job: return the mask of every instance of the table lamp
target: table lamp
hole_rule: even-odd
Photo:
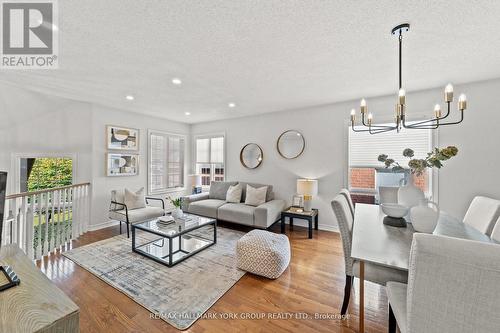
[[[317,195],[318,191],[318,184],[317,180],[313,179],[298,179],[297,182],[297,193],[303,195],[304,197],[304,211],[308,212],[312,210],[312,199],[313,195]]]
[[[190,184],[192,192],[191,193],[193,194],[197,194],[202,192],[202,176],[199,174],[190,174],[192,175],[188,175],[188,183]]]

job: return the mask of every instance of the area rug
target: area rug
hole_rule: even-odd
[[[131,240],[122,235],[73,249],[62,254],[123,293],[153,313],[155,318],[160,318],[178,329],[184,330],[188,328],[237,282],[246,273],[236,268],[236,243],[245,233],[219,227],[217,231],[217,243],[180,263],[170,268],[131,251]],[[142,232],[138,237],[149,237]]]

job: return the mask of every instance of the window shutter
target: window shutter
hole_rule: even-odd
[[[185,141],[184,137],[160,132],[150,132],[149,136],[149,145],[150,155],[148,169],[149,167],[149,193],[152,194],[165,192],[170,188],[184,187],[184,157]]]
[[[425,158],[427,154],[432,148],[432,134],[430,130],[422,130],[402,129],[399,134],[393,131],[372,135],[367,132],[353,132],[349,127],[349,163],[350,167],[383,167],[383,164],[377,160],[379,154],[385,154],[399,162],[403,167],[407,167],[409,159],[401,155],[405,148],[410,148],[414,150],[415,154],[415,158]]]
[[[213,137],[215,138],[211,138],[210,151],[210,162],[216,164],[220,164],[224,163],[224,138],[222,137]]]
[[[210,139],[208,138],[203,138],[201,139],[197,139],[196,142],[196,163],[210,163]]]
[[[166,137],[160,135],[154,134],[150,134],[150,166],[149,164],[150,171],[150,192],[154,193],[162,190],[167,187],[166,180],[166,160],[167,144]]]

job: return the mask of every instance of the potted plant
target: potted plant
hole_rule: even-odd
[[[182,199],[180,197],[176,198],[168,197],[167,199],[169,200],[171,204],[175,207],[171,214],[173,218],[180,218],[183,216],[183,212],[181,208],[182,203]]]
[[[419,204],[419,201],[425,197],[423,192],[414,184],[414,176],[421,176],[427,168],[437,168],[439,169],[443,167],[443,162],[457,155],[458,149],[454,146],[448,146],[445,148],[435,148],[424,158],[419,159],[414,157],[414,151],[409,148],[404,149],[402,156],[410,159],[408,163],[408,167],[410,171],[410,180],[406,185],[399,188],[398,193],[398,203],[407,207],[410,208]],[[380,154],[378,157],[378,161],[383,162],[386,168],[390,168],[395,172],[401,171],[405,169],[396,161],[385,154]]]

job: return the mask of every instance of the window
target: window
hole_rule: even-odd
[[[378,200],[378,186],[399,186],[401,180],[409,178],[409,169],[395,174],[389,169],[385,169],[382,163],[377,160],[379,154],[386,154],[400,163],[402,167],[407,167],[408,159],[401,154],[405,148],[410,148],[414,150],[416,158],[424,158],[432,147],[432,132],[429,130],[407,130],[403,128],[399,133],[389,132],[372,135],[367,132],[353,132],[349,127],[349,189],[356,194],[365,194]],[[421,176],[416,178],[415,184],[425,192],[427,196],[432,196],[432,172],[429,171]]]
[[[184,136],[155,131],[149,131],[149,159],[148,163],[149,175],[149,194],[155,194],[162,193],[173,189],[184,187],[184,162],[185,140]]]
[[[58,157],[42,157],[38,158],[24,157],[19,158],[19,176],[20,192],[29,192],[71,185],[73,181],[73,162],[72,158]]]
[[[212,181],[221,181],[225,180],[225,164],[224,162],[225,154],[224,135],[210,135],[195,138],[195,167],[196,173],[202,175],[202,186],[209,186]]]

